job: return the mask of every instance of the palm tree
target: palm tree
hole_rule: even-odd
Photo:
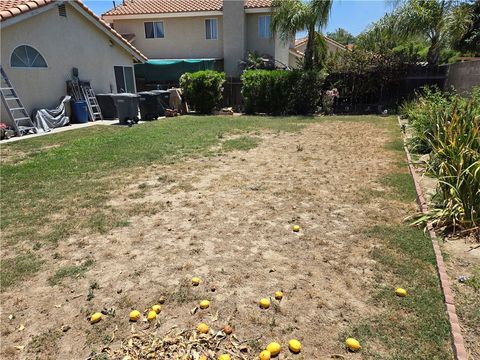
[[[399,35],[406,37],[418,35],[426,36],[429,42],[429,48],[427,56],[427,62],[436,66],[439,62],[441,48],[447,43],[452,23],[452,12],[455,8],[458,1],[448,0],[406,0],[394,14],[396,18],[396,30]]]
[[[274,33],[279,33],[282,41],[288,41],[294,37],[297,32],[307,30],[307,43],[305,52],[303,65],[305,70],[318,70],[322,61],[319,52],[322,43],[321,36],[318,32],[325,27],[328,21],[333,1],[334,0],[311,0],[307,2],[300,0],[273,0],[272,4],[273,12],[271,26]]]

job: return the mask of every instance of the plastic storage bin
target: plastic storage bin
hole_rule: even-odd
[[[88,109],[86,101],[74,101],[72,105],[72,108],[74,116],[74,120],[73,122],[78,124],[81,123],[88,123],[89,113],[88,114]]]

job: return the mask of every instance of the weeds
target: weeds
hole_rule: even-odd
[[[52,286],[60,284],[63,280],[63,279],[68,277],[74,279],[83,276],[85,272],[89,270],[94,263],[93,259],[88,259],[82,264],[78,266],[69,266],[60,268],[53,276],[48,279],[49,284]]]

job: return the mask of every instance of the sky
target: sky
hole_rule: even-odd
[[[388,1],[384,0],[334,0],[334,2],[329,22],[324,33],[331,32],[340,27],[345,29],[356,36],[371,23],[379,19],[387,12],[391,11],[392,7]],[[84,3],[98,15],[100,15],[113,7],[113,2],[110,0],[84,0]],[[121,0],[117,0],[116,3],[121,5]]]

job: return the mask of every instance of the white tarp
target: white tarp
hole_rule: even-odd
[[[62,127],[69,124],[69,118],[66,114],[66,103],[70,101],[71,97],[66,95],[62,100],[60,104],[57,108],[52,110],[46,109],[40,109],[36,111],[33,121],[38,133],[48,132],[55,128]]]

